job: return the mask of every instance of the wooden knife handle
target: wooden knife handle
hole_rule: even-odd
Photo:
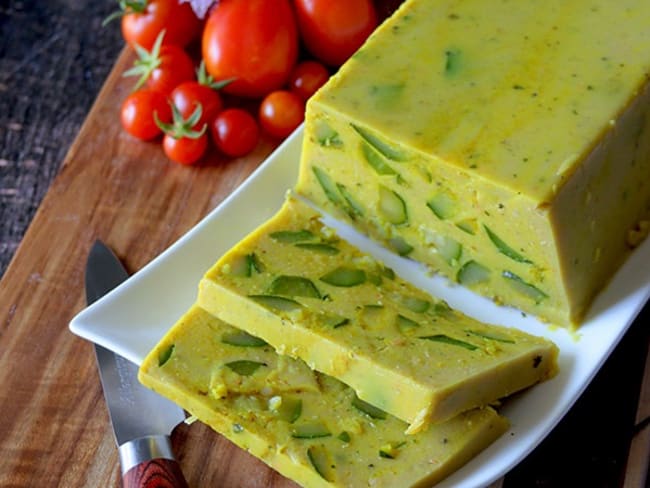
[[[159,458],[143,462],[135,466],[125,473],[123,477],[123,488],[189,488],[177,461],[168,459]]]
[[[182,473],[180,466],[173,456],[170,437],[162,435],[152,435],[135,439],[120,445],[118,449],[122,470],[123,488],[188,488],[188,485]]]

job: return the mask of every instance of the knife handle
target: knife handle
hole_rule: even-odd
[[[172,451],[170,437],[162,435],[152,435],[136,439],[119,446],[119,453],[124,488],[189,488],[178,463],[175,459]]]

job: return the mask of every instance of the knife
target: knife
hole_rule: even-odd
[[[184,488],[188,486],[172,450],[170,436],[173,428],[185,419],[184,411],[178,406],[140,384],[137,378],[138,368],[135,364],[99,345],[95,345],[98,366],[103,390],[118,448],[123,484],[125,488],[147,487],[152,488]],[[97,240],[92,247],[87,260],[85,280],[87,303],[91,304],[128,278],[128,274],[119,260],[108,246]]]

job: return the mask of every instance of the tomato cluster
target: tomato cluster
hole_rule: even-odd
[[[372,0],[219,0],[214,2],[205,21],[198,19],[189,3],[176,0],[120,0],[121,11],[108,19],[121,16],[123,38],[137,52],[138,59],[124,75],[138,77],[134,90],[123,103],[121,114],[122,125],[128,133],[140,139],[151,140],[163,135],[163,149],[171,160],[184,164],[192,164],[201,159],[211,144],[228,157],[242,156],[255,149],[262,131],[278,139],[288,136],[304,119],[305,102],[329,77],[331,72],[355,52],[377,25],[377,14]]]

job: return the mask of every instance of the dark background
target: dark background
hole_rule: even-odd
[[[0,0],[0,278],[5,271],[29,224],[123,45],[118,22],[101,28],[101,21],[116,8],[117,1],[14,1]],[[647,306],[594,381],[572,410],[544,442],[506,478],[505,487],[617,487],[624,471],[628,444],[634,430],[633,426],[644,361],[648,345],[650,313]]]
[[[0,0],[0,276],[3,274],[38,206],[60,166],[92,103],[123,46],[118,23],[105,28],[101,27],[102,19],[115,9],[117,2],[105,0],[97,1],[14,1]]]

